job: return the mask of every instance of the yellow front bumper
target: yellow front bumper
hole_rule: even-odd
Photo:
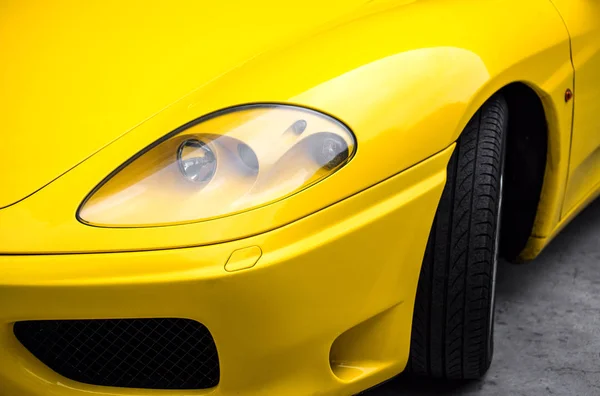
[[[232,242],[192,248],[142,252],[44,255],[0,255],[0,395],[177,395],[265,395],[352,394],[386,380],[403,370],[408,358],[413,307],[421,261],[434,214],[444,185],[446,167],[452,147],[402,173],[303,219],[267,233]],[[148,318],[177,317],[197,320],[211,331],[217,346],[221,369],[220,382],[216,388],[193,391],[159,391],[93,386],[72,381],[55,373],[31,355],[15,338],[11,327],[15,321],[51,319]],[[230,272],[224,268],[233,251],[258,245],[263,254],[253,267]]]

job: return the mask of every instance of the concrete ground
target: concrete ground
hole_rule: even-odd
[[[534,262],[524,265],[501,263],[498,274],[495,349],[494,361],[486,377],[480,381],[462,383],[442,384],[399,377],[367,393],[368,396],[430,395],[477,395],[494,396],[517,395],[530,396],[545,395],[600,395],[600,201],[597,201],[580,214],[545,250]]]

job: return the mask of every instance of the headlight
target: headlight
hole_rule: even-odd
[[[310,110],[291,106],[275,105],[248,105],[224,111],[198,119],[178,129],[136,155],[100,184],[85,200],[77,215],[82,221],[99,226],[155,226],[204,220],[246,211],[287,197],[327,177],[339,169],[351,159],[356,147],[353,135],[342,123],[326,115]]]

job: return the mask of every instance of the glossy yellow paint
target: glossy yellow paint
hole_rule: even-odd
[[[7,0],[0,3],[0,32],[3,59],[11,59],[0,64],[0,104],[4,115],[2,129],[11,132],[3,135],[3,143],[0,147],[0,169],[12,168],[19,161],[20,172],[0,172],[0,185],[12,186],[0,192],[0,208],[13,203],[43,186],[194,89],[216,79],[256,56],[286,43],[295,41],[359,4],[362,0],[334,0],[320,5],[317,13],[313,7],[291,6],[283,2],[262,0],[243,6],[248,9],[243,12],[230,12],[243,4],[186,1],[169,3],[134,0],[124,5],[121,1],[111,0],[93,3],[70,0],[55,1],[35,0],[24,3],[19,0]],[[29,160],[24,161],[13,147],[28,147]]]
[[[356,9],[345,8],[345,17],[337,16],[300,40],[290,40],[286,46],[279,45],[216,77],[206,73],[204,83],[197,83],[189,74],[200,73],[205,63],[197,61],[193,69],[170,73],[170,79],[190,81],[190,93],[139,125],[21,203],[0,210],[0,251],[7,253],[101,252],[146,250],[203,245],[239,239],[281,227],[365,189],[444,149],[454,142],[470,118],[487,98],[507,84],[518,81],[527,83],[540,93],[548,112],[551,128],[551,150],[544,215],[538,228],[551,228],[558,221],[567,171],[572,107],[563,100],[564,90],[572,81],[568,36],[563,23],[553,6],[545,0],[537,0],[508,7],[505,2],[488,0],[483,2],[462,1],[370,2]],[[317,109],[333,115],[351,128],[358,140],[358,151],[350,163],[323,182],[281,201],[254,210],[215,220],[177,226],[113,229],[86,226],[75,218],[77,207],[100,181],[137,152],[176,128],[201,116],[232,105],[257,102],[284,102]],[[81,127],[73,120],[72,130],[61,124],[52,131],[75,152]],[[87,119],[107,110],[90,102],[90,111],[73,113],[74,119]],[[267,6],[254,9],[244,2],[239,12],[246,14],[266,9],[272,11],[272,19],[284,12]],[[160,31],[165,47],[181,36],[181,31]],[[439,25],[453,14],[452,23],[441,30],[425,29],[424,25]],[[131,44],[114,37],[110,44],[125,51]],[[477,18],[491,8],[497,8],[495,19]],[[30,174],[30,168],[11,167],[10,173]],[[11,165],[17,161],[16,151],[12,150],[5,154]],[[86,70],[103,71],[104,62],[96,66],[85,63]],[[486,36],[469,34],[463,27],[488,32]],[[214,47],[205,47],[219,60],[221,51]],[[126,111],[113,111],[114,117],[129,117]],[[71,81],[70,70],[66,69],[61,79]],[[104,46],[97,45],[105,57],[111,54]],[[97,25],[90,24],[88,34],[96,34]],[[531,27],[529,15],[536,15],[537,24]],[[155,94],[143,93],[152,97],[165,96],[160,90]],[[122,89],[124,95],[132,95],[126,84]],[[150,52],[149,44],[136,43]],[[333,8],[325,7],[320,13],[332,12]],[[140,11],[132,5],[126,12]],[[511,9],[515,7],[522,11],[516,15]],[[491,46],[490,42],[507,44]]]
[[[598,189],[600,181],[600,34],[600,2],[581,0],[552,0],[561,12],[571,36],[573,64],[575,71],[575,108],[573,128],[573,135],[568,182],[563,210],[565,215],[575,209],[587,195]]]
[[[2,278],[0,285],[0,395],[37,395],[162,395],[166,392],[141,391],[85,385],[60,377],[27,353],[11,333],[11,322],[27,319],[146,317],[183,317],[197,320],[209,327],[217,345],[221,370],[220,384],[212,390],[165,393],[175,395],[273,395],[352,394],[382,381],[403,370],[408,354],[411,319],[420,263],[435,210],[444,185],[446,165],[452,152],[452,146],[432,158],[361,193],[283,228],[245,239],[195,248],[126,253],[23,256],[0,256]],[[330,351],[335,340],[350,329],[371,321],[379,323],[376,334],[390,341],[374,345],[368,355],[354,354],[349,358],[354,366],[362,368],[361,374],[336,376],[330,365]],[[228,273],[224,266],[232,252],[258,245],[262,251],[260,259],[252,268]]]
[[[567,183],[564,187],[564,195],[558,184],[550,183],[546,179],[534,230],[525,249],[521,254],[521,259],[528,261],[534,259],[553,238],[583,209],[600,194],[600,119],[598,115],[600,111],[600,3],[581,0],[552,0],[564,21],[572,43],[572,60],[574,72],[574,112],[569,161],[561,160],[562,164],[568,163]],[[548,196],[554,196],[553,204],[546,204]],[[549,161],[547,168],[547,174],[553,166]],[[556,210],[560,206],[560,217]],[[548,127],[552,128],[552,121]],[[561,173],[561,178],[566,176]]]
[[[0,62],[0,106],[4,133],[0,147],[0,186],[0,225],[0,351],[0,394],[75,396],[86,394],[110,395],[181,394],[88,386],[62,378],[31,357],[11,335],[13,321],[50,318],[183,317],[199,320],[213,332],[222,363],[221,384],[212,390],[182,393],[186,395],[223,394],[352,394],[399,373],[407,362],[414,295],[425,244],[445,178],[445,168],[456,139],[477,109],[497,91],[514,82],[526,84],[539,93],[549,126],[549,154],[542,196],[533,233],[524,256],[531,259],[596,191],[580,187],[591,182],[567,178],[588,165],[569,167],[569,162],[585,164],[593,153],[585,138],[595,139],[591,128],[578,129],[578,118],[592,123],[593,108],[585,106],[573,82],[580,59],[585,81],[594,82],[592,47],[594,22],[581,1],[522,0],[348,0],[285,2],[270,0],[223,2],[120,2],[110,0],[98,3],[67,1],[28,3],[13,0],[0,3],[0,40],[6,62]],[[182,225],[136,228],[92,227],[75,218],[80,204],[99,182],[138,152],[189,121],[219,110],[249,103],[285,103],[317,110],[341,120],[357,137],[357,152],[349,163],[328,178],[282,200],[230,216]],[[582,28],[571,32],[583,55],[571,62],[568,27],[582,22]],[[584,107],[575,109],[574,146],[570,155],[574,102]],[[564,102],[565,89],[575,89],[576,101]],[[240,267],[229,273],[225,266],[233,256]],[[368,350],[352,340],[369,341]]]

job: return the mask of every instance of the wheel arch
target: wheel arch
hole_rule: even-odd
[[[533,235],[545,177],[547,171],[548,143],[548,123],[542,101],[534,89],[524,83],[516,82],[503,87],[500,91],[508,103],[509,111],[506,145],[504,200],[501,228],[500,255],[511,261],[516,261],[527,245],[529,238]]]
[[[563,109],[555,96],[533,83],[516,80],[493,89],[490,86],[482,89],[488,93],[474,101],[483,103],[497,93],[501,93],[507,101],[509,108],[506,169],[505,180],[504,206],[501,227],[500,255],[511,262],[525,262],[534,259],[554,236],[561,217],[562,205],[567,178],[570,147],[571,129],[572,103],[565,103]],[[566,84],[564,90],[570,87]]]

